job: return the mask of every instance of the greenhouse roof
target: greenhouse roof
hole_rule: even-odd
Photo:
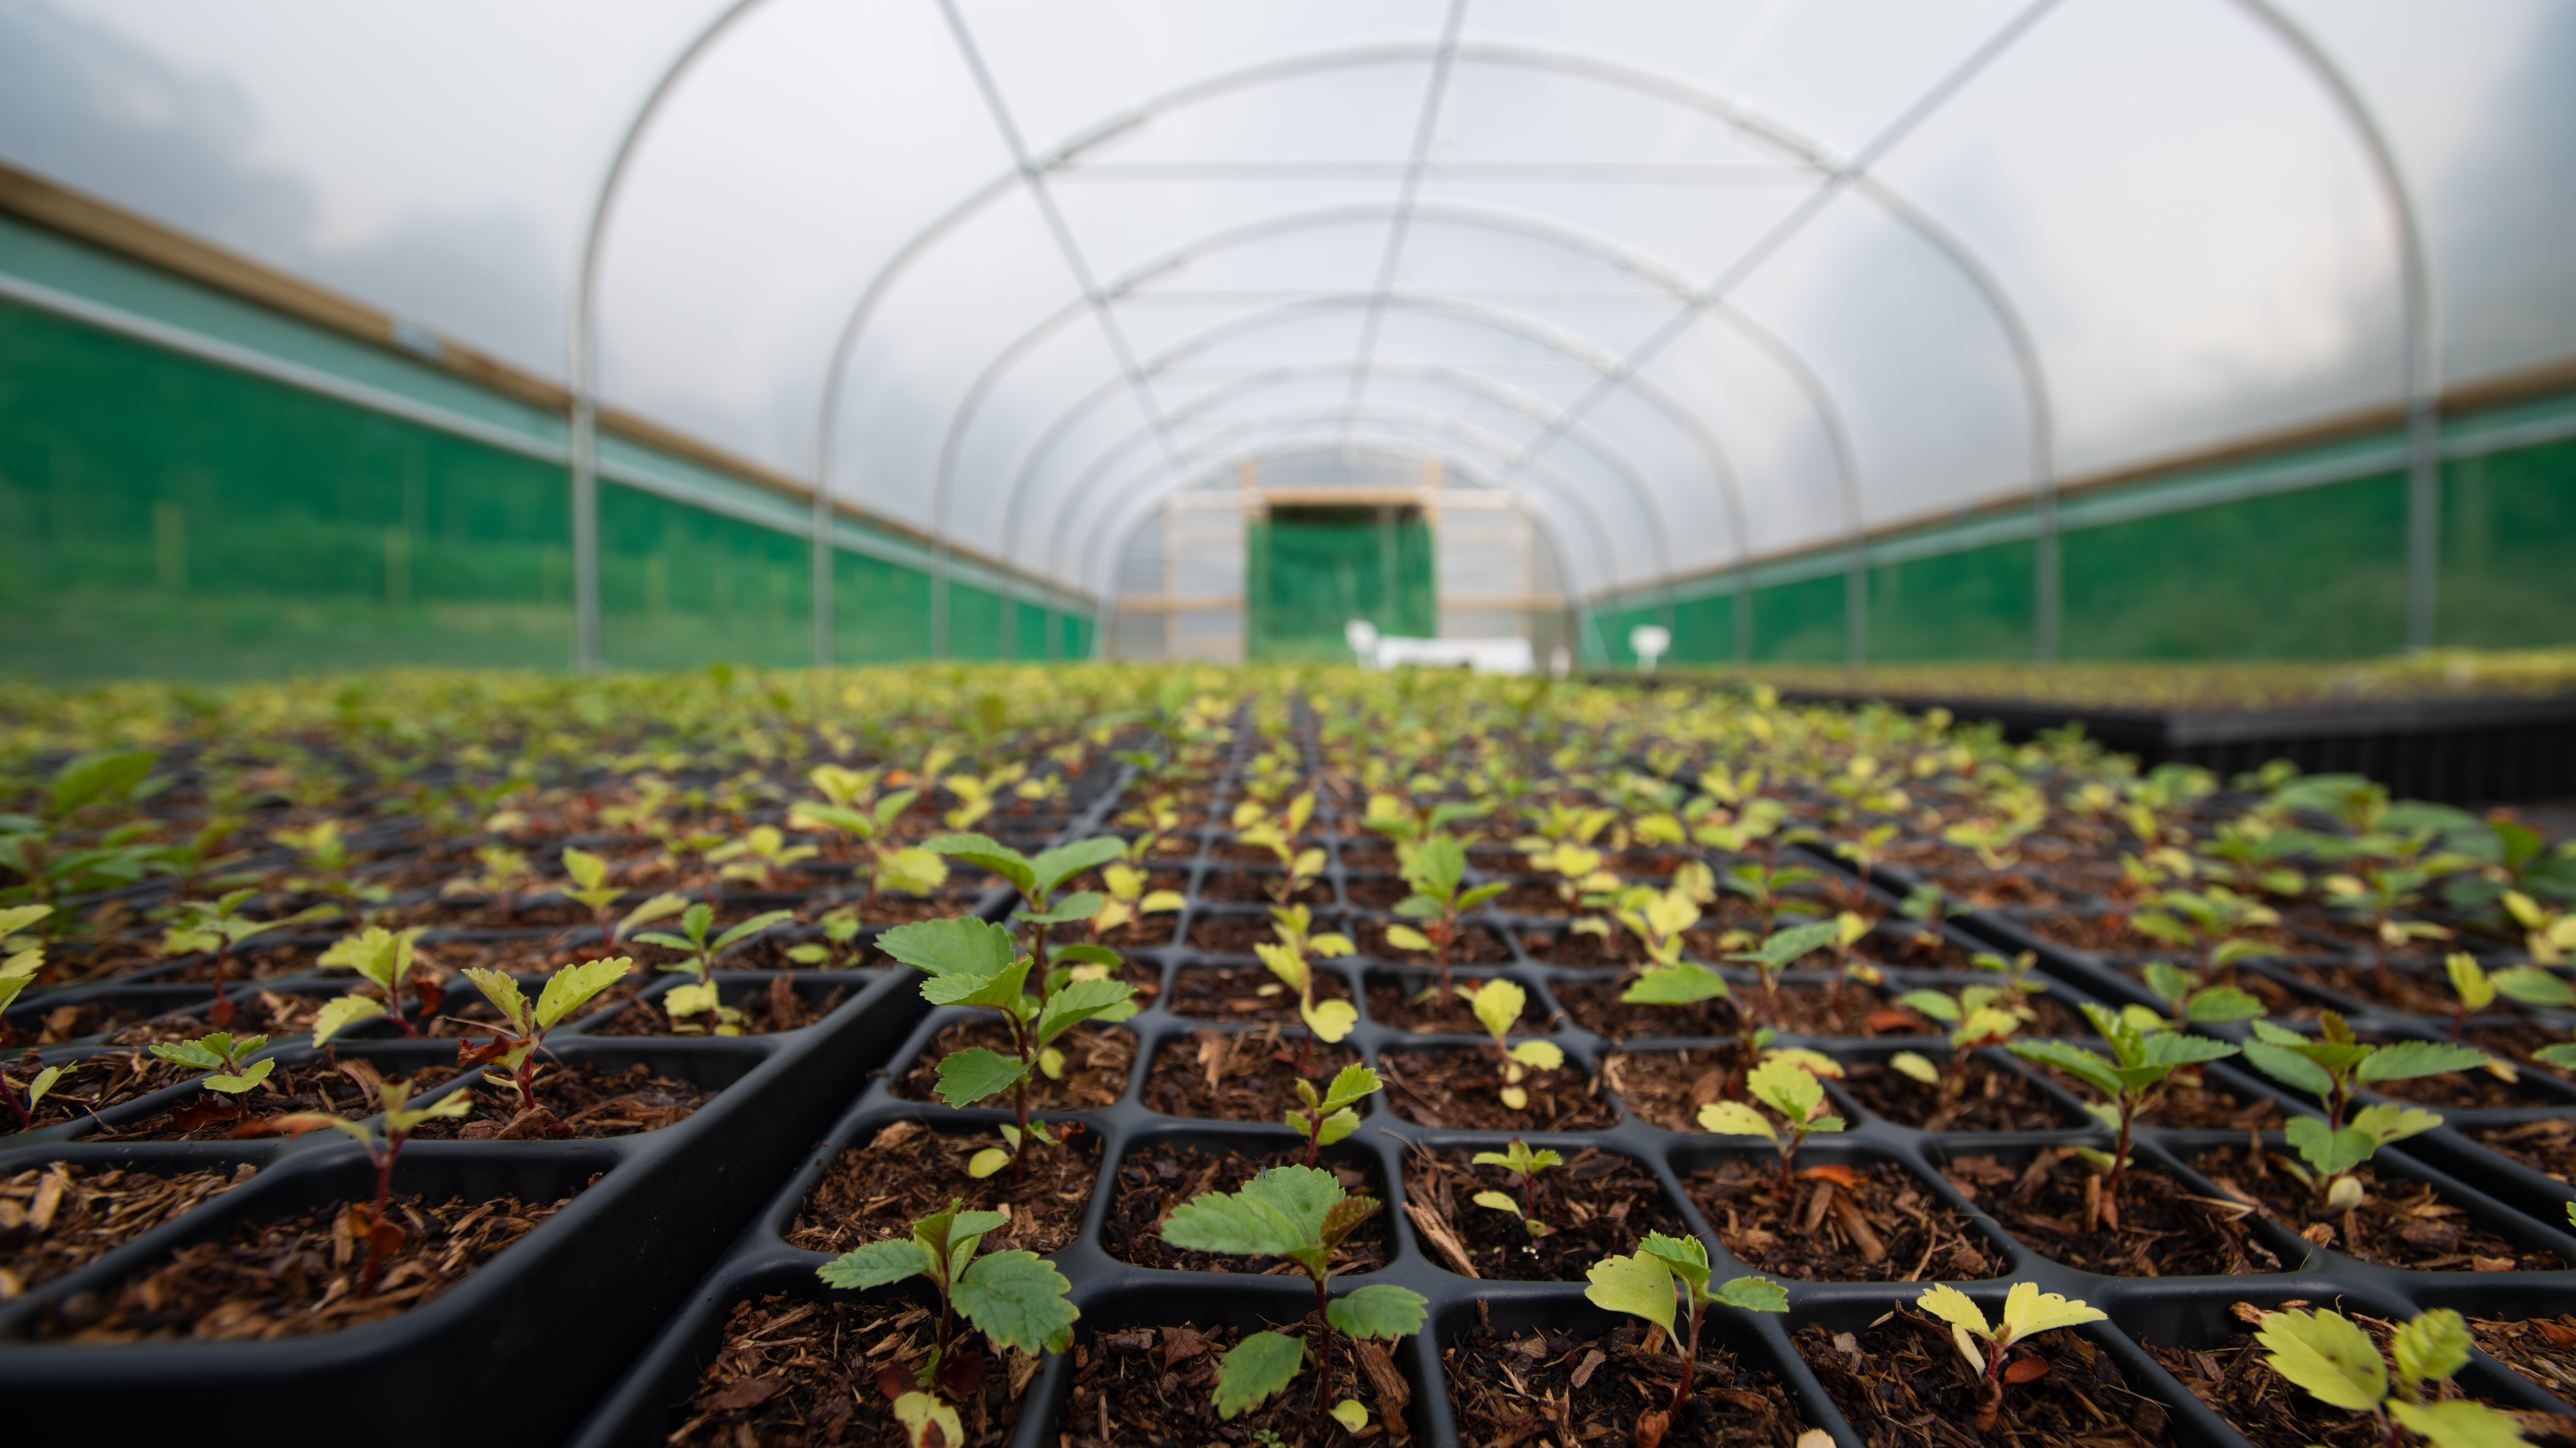
[[[0,8],[0,158],[321,285],[879,514],[1089,594],[1107,589],[1120,544],[1174,488],[1232,484],[1241,463],[1333,449],[1438,460],[1464,483],[1512,489],[1557,539],[1574,587],[1594,595],[1793,553],[2271,436],[2407,415],[2496,381],[2567,370],[2576,331],[2576,4],[2547,0],[2425,5],[2315,0],[2013,0],[1563,4],[1470,0],[1201,5],[1004,0],[599,0],[394,7],[293,0],[22,0]]]

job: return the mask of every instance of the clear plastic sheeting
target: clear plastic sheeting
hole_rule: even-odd
[[[0,12],[0,156],[560,378],[594,209],[629,134],[596,244],[596,396],[1086,595],[1107,595],[1176,490],[1233,487],[1244,463],[1339,450],[1441,463],[1455,484],[1517,499],[1572,600],[1622,596],[2012,504],[2037,520],[1996,589],[2056,589],[2053,494],[2086,479],[2356,416],[2424,411],[2455,389],[2568,363],[2576,342],[2576,5],[2564,0],[2017,0],[1554,4],[1527,0],[1332,0],[1226,5],[1048,0],[635,0],[356,8],[301,0],[22,0]],[[1676,628],[1760,641],[1722,596]],[[2055,601],[1997,605],[2055,648]],[[2088,639],[2109,574],[2067,596]],[[1936,570],[1896,561],[1877,585],[1929,589]],[[1818,617],[1844,608],[1839,579],[1815,579]]]

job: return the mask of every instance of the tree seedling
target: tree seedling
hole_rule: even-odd
[[[533,881],[527,854],[498,843],[486,843],[475,850],[480,873],[448,881],[440,890],[443,897],[480,894],[488,896],[498,905],[504,925],[515,923],[516,896]]]
[[[1479,1191],[1471,1198],[1476,1204],[1509,1213],[1521,1219],[1528,1234],[1534,1238],[1549,1235],[1553,1230],[1538,1217],[1535,1207],[1535,1190],[1541,1171],[1564,1164],[1562,1156],[1550,1148],[1533,1150],[1518,1138],[1513,1138],[1505,1152],[1480,1151],[1472,1158],[1473,1164],[1499,1166],[1519,1178],[1523,1198],[1516,1203],[1508,1193],[1492,1190]]]
[[[626,892],[608,881],[610,863],[602,857],[574,846],[562,850],[562,861],[574,886],[561,890],[565,897],[592,909],[601,933],[601,954],[614,950],[618,941],[643,925],[681,913],[690,904],[683,896],[672,893],[657,894],[612,925],[611,908]]]
[[[2143,976],[2146,987],[2167,1004],[2167,1015],[2177,1031],[2191,1024],[2214,1024],[2257,1019],[2266,1013],[2262,1000],[2234,985],[2208,985],[2202,975],[2160,960],[2144,965]]]
[[[43,970],[45,962],[44,948],[40,937],[23,935],[19,932],[53,914],[55,908],[49,904],[0,908],[0,1011],[4,1011]],[[0,1041],[6,1041],[13,1032],[0,1017]]]
[[[1102,835],[1043,851],[1033,858],[980,834],[951,834],[929,840],[924,847],[943,856],[964,860],[1005,880],[1023,897],[1012,917],[1030,930],[1029,952],[1042,978],[1049,972],[1048,930],[1056,924],[1088,921],[1106,904],[1105,897],[1096,892],[1078,892],[1056,899],[1056,892],[1072,877],[1123,856],[1125,842],[1113,835]],[[1120,963],[1118,957],[1100,946],[1064,946],[1066,956],[1112,967]]]
[[[1181,892],[1168,889],[1147,892],[1147,874],[1129,863],[1112,862],[1101,867],[1100,873],[1107,901],[1090,921],[1090,935],[1095,941],[1108,932],[1134,922],[1146,914],[1178,912],[1186,907],[1186,898]]]
[[[163,931],[162,950],[165,955],[195,951],[211,954],[215,1000],[207,1015],[210,1023],[220,1028],[230,1023],[235,1006],[225,994],[225,971],[232,954],[243,942],[265,932],[338,914],[335,906],[316,906],[288,917],[266,921],[251,921],[240,916],[239,909],[256,891],[248,887],[229,892],[212,902],[181,902],[176,920]]]
[[[843,954],[856,938],[862,926],[856,907],[842,906],[824,914],[818,922],[824,940],[803,942],[785,950],[786,958],[795,965],[818,967],[828,970],[843,968],[855,963],[855,957]]]
[[[1280,943],[1255,942],[1255,953],[1286,988],[1298,994],[1300,1015],[1308,1031],[1300,1044],[1296,1068],[1301,1076],[1310,1068],[1311,1045],[1318,1039],[1328,1044],[1341,1042],[1357,1023],[1357,1009],[1347,1000],[1315,1000],[1315,970],[1305,956],[1308,949],[1327,955],[1355,954],[1355,946],[1344,936],[1334,933],[1307,938],[1310,917],[1306,906],[1283,907],[1274,907],[1274,930],[1281,938]]]
[[[1510,980],[1495,978],[1474,989],[1454,988],[1489,1034],[1500,1058],[1504,1081],[1499,1096],[1504,1105],[1515,1111],[1527,1109],[1529,1095],[1522,1083],[1528,1069],[1555,1070],[1564,1064],[1563,1052],[1555,1043],[1541,1039],[1524,1040],[1517,1045],[1508,1044],[1507,1034],[1518,1021],[1527,1003],[1526,990]]]
[[[2350,1172],[2367,1162],[2380,1146],[2438,1127],[2443,1118],[2432,1112],[2382,1102],[2354,1114],[2350,1108],[2358,1087],[2376,1082],[2418,1078],[2487,1065],[2489,1058],[2480,1051],[2454,1044],[2410,1040],[2379,1046],[2358,1042],[2340,1014],[2326,1010],[2319,1015],[2320,1035],[2314,1039],[2261,1020],[2253,1023],[2257,1039],[2244,1045],[2244,1058],[2277,1081],[2318,1097],[2327,1108],[2327,1120],[2301,1116],[2286,1123],[2285,1138],[2308,1164],[2306,1172],[2284,1160],[2281,1165],[2325,1195],[2328,1205],[2346,1209],[2359,1205],[2365,1193]]]
[[[1413,892],[1393,906],[1395,915],[1422,922],[1420,928],[1397,924],[1387,926],[1387,942],[1400,949],[1431,954],[1439,974],[1437,990],[1445,996],[1452,988],[1449,969],[1450,953],[1461,935],[1460,917],[1507,890],[1508,882],[1494,882],[1462,889],[1467,863],[1466,846],[1448,835],[1433,835],[1422,840],[1402,862],[1403,877]]]
[[[218,1093],[221,1098],[238,1098],[268,1079],[275,1067],[275,1060],[262,1060],[245,1068],[242,1060],[266,1047],[268,1037],[256,1034],[238,1038],[219,1030],[189,1041],[154,1043],[149,1049],[156,1058],[208,1073],[196,1082],[202,1091]],[[226,1101],[218,1112],[209,1113],[213,1121],[234,1118],[242,1114],[239,1101]]]
[[[787,888],[785,874],[792,866],[820,855],[820,848],[810,845],[787,845],[785,833],[773,825],[756,825],[739,838],[707,852],[707,861],[719,865],[719,878],[737,880],[775,891]]]
[[[2168,890],[2153,896],[2128,922],[2133,930],[2196,954],[2201,970],[2232,981],[2235,966],[2243,960],[2268,953],[2270,947],[2242,935],[2242,931],[2279,925],[2279,912],[2259,901],[2218,884],[2204,891]]]
[[[1320,845],[1297,850],[1294,841],[1312,817],[1316,799],[1311,791],[1297,795],[1280,815],[1272,816],[1259,801],[1245,800],[1236,807],[1232,819],[1239,843],[1269,849],[1279,864],[1281,874],[1266,887],[1276,905],[1285,907],[1302,890],[1319,878],[1325,865],[1325,851]]]
[[[1927,1288],[1917,1297],[1916,1306],[1950,1325],[1953,1344],[1978,1381],[1976,1427],[1981,1434],[1993,1431],[1999,1419],[2004,1387],[2034,1380],[2047,1372],[2045,1361],[2033,1359],[2007,1364],[2011,1348],[2041,1332],[2105,1320],[2106,1314],[2078,1300],[2040,1291],[2034,1282],[2017,1282],[2009,1288],[1998,1325],[1990,1327],[1981,1309],[1965,1293],[1941,1283]],[[1980,1338],[1989,1346],[1982,1352],[1978,1346]]]
[[[358,883],[350,874],[356,862],[343,837],[340,819],[326,818],[303,830],[276,829],[269,832],[274,840],[297,851],[302,866],[315,874],[288,878],[284,883],[287,890],[328,896],[353,915],[389,899],[392,891],[384,885]]]
[[[402,1006],[402,986],[407,977],[419,993],[421,1015],[434,1014],[444,996],[444,985],[412,973],[415,944],[427,927],[416,927],[397,931],[372,927],[334,943],[316,962],[320,968],[352,968],[384,994],[381,999],[351,992],[326,1003],[315,1017],[312,1032],[313,1044],[319,1046],[356,1022],[383,1017],[392,1019],[407,1036],[417,1037],[419,1033]]]
[[[1359,1125],[1358,1103],[1381,1088],[1381,1080],[1372,1069],[1356,1063],[1343,1067],[1322,1093],[1302,1077],[1294,1083],[1301,1104],[1285,1114],[1284,1120],[1308,1140],[1305,1166],[1315,1167],[1320,1149],[1348,1137]]]
[[[2130,1155],[2134,1123],[2158,1093],[2158,1089],[2178,1068],[2233,1056],[2238,1048],[2206,1037],[2159,1030],[2148,1031],[2119,1014],[2089,1002],[2080,1007],[2112,1051],[2109,1058],[2063,1041],[2013,1042],[2008,1048],[2019,1057],[2059,1068],[2100,1092],[2106,1100],[2092,1109],[2117,1128],[2117,1141],[2098,1191],[2098,1210],[2089,1213],[2114,1230],[2118,1230],[2117,1187]]]
[[[823,1284],[845,1290],[865,1290],[920,1277],[928,1278],[940,1298],[938,1329],[929,1353],[911,1368],[912,1390],[898,1394],[902,1364],[888,1369],[898,1377],[886,1387],[915,1447],[922,1448],[934,1423],[941,1433],[937,1441],[952,1448],[967,1441],[958,1414],[938,1393],[962,1399],[974,1393],[984,1370],[982,1356],[958,1345],[957,1318],[963,1316],[995,1349],[1010,1348],[1032,1355],[1068,1349],[1080,1310],[1067,1299],[1071,1283],[1036,1253],[1018,1250],[976,1254],[982,1236],[1009,1223],[1005,1212],[961,1211],[962,1201],[953,1198],[949,1209],[913,1221],[910,1237],[881,1240],[845,1253],[815,1269]]]
[[[741,1035],[743,1015],[738,1009],[722,1005],[718,986],[712,979],[715,957],[726,949],[794,916],[787,909],[765,912],[733,926],[710,939],[714,912],[707,903],[686,904],[680,919],[682,936],[653,930],[634,936],[638,942],[685,953],[684,961],[659,967],[662,971],[690,974],[693,981],[668,990],[662,1001],[677,1033],[694,1034],[708,1029],[691,1018],[704,1015],[713,1017],[713,1033],[722,1036]]]
[[[1051,1044],[1074,1026],[1095,1018],[1122,1019],[1134,1012],[1132,985],[1106,979],[1074,979],[1072,967],[1058,966],[1045,972],[1038,995],[1025,990],[1033,959],[1020,951],[1007,930],[977,918],[919,922],[887,931],[878,943],[891,958],[927,973],[921,995],[933,1004],[983,1007],[999,1012],[1010,1034],[1011,1056],[976,1045],[949,1053],[939,1061],[936,1091],[951,1107],[963,1108],[1009,1089],[1018,1124],[1004,1133],[1010,1149],[979,1152],[969,1165],[974,1176],[987,1176],[1009,1161],[1018,1170],[1019,1154],[1028,1139],[1052,1146],[1060,1139],[1029,1118],[1028,1079],[1032,1072],[1060,1075],[1063,1058]],[[1099,946],[1064,946],[1062,956],[1082,961],[1085,950],[1117,958]]]
[[[2526,1005],[2548,1009],[2565,1009],[2576,1005],[2576,989],[2566,979],[2547,970],[2529,966],[2510,968],[2489,974],[2467,953],[2455,952],[2446,958],[2446,970],[2456,998],[2449,1039],[2456,1043],[2468,1016],[2489,1006],[2500,995]]]
[[[519,1093],[521,1112],[537,1110],[538,1103],[533,1090],[534,1057],[550,1029],[634,969],[631,959],[617,957],[562,966],[546,981],[537,1000],[531,1004],[517,979],[500,970],[468,966],[464,972],[503,1018],[508,1028],[482,1044],[460,1041],[458,1059],[460,1066],[497,1062],[509,1073]]]
[[[1337,1299],[1329,1299],[1330,1257],[1353,1230],[1380,1208],[1376,1198],[1349,1195],[1331,1172],[1302,1165],[1264,1169],[1235,1193],[1207,1192],[1176,1208],[1161,1228],[1162,1239],[1186,1250],[1285,1258],[1311,1279],[1320,1320],[1320,1375],[1314,1405],[1320,1411],[1331,1394],[1333,1377],[1332,1334],[1337,1330],[1359,1339],[1395,1340],[1421,1330],[1427,1314],[1427,1299],[1408,1289],[1390,1284],[1367,1284]],[[1244,1337],[1221,1361],[1213,1400],[1223,1421],[1255,1408],[1290,1384],[1304,1361],[1306,1343],[1285,1333],[1265,1332]],[[1349,1427],[1350,1420],[1337,1404],[1336,1415]]]
[[[2427,1311],[2395,1329],[2386,1361],[2366,1331],[2336,1311],[2293,1309],[2265,1314],[2254,1338],[2266,1351],[2265,1364],[2310,1396],[2330,1406],[2371,1415],[2392,1448],[2411,1433],[2441,1448],[2500,1448],[2525,1441],[2514,1418],[2489,1406],[2463,1399],[2441,1400],[2438,1385],[2470,1363],[2473,1341],[2461,1314],[2448,1308]],[[2394,1366],[2397,1381],[2392,1394],[2388,1368]]]
[[[325,1113],[289,1113],[236,1127],[235,1135],[264,1134],[297,1135],[327,1126],[353,1138],[365,1149],[377,1173],[372,1203],[352,1203],[346,1212],[353,1236],[367,1244],[369,1259],[351,1296],[362,1299],[372,1291],[387,1258],[401,1249],[408,1235],[391,1213],[390,1186],[396,1161],[411,1132],[428,1119],[464,1117],[473,1107],[469,1095],[455,1090],[431,1105],[412,1110],[408,1105],[412,1092],[406,1080],[384,1080],[377,1089],[381,1106],[381,1143],[368,1125]]]
[[[1718,1134],[1762,1137],[1773,1142],[1781,1159],[1780,1189],[1790,1190],[1795,1151],[1809,1134],[1841,1132],[1846,1121],[1830,1111],[1822,1085],[1813,1071],[1797,1057],[1784,1053],[1764,1060],[1747,1075],[1746,1088],[1753,1098],[1783,1118],[1785,1133],[1748,1102],[1724,1100],[1704,1104],[1697,1115],[1701,1129]]]
[[[1606,1257],[1588,1269],[1585,1297],[1597,1307],[1642,1318],[1681,1347],[1682,1366],[1669,1403],[1662,1413],[1642,1412],[1635,1436],[1640,1441],[1659,1441],[1673,1414],[1680,1411],[1695,1378],[1697,1350],[1707,1309],[1718,1304],[1754,1312],[1786,1312],[1786,1289],[1764,1278],[1745,1276],[1728,1280],[1709,1291],[1710,1266],[1705,1246],[1699,1239],[1648,1232],[1634,1255]],[[1687,1332],[1674,1330],[1677,1298],[1686,1316]]]
[[[1817,872],[1809,868],[1772,866],[1747,860],[1730,867],[1719,880],[1720,887],[1750,900],[1762,914],[1766,934],[1774,929],[1783,894],[1789,887],[1819,879]]]

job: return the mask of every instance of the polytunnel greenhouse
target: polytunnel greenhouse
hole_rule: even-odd
[[[2245,1448],[2576,1445],[2576,0],[1663,0],[1122,4],[1091,0],[559,0],[554,5],[0,0],[0,1417],[22,1436],[730,1447]]]

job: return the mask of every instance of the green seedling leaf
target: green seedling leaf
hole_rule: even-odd
[[[1037,894],[1041,899],[1052,894],[1063,882],[1084,871],[1121,858],[1126,850],[1125,841],[1115,836],[1103,835],[1043,851],[1030,864]]]
[[[319,1046],[327,1043],[340,1032],[362,1021],[387,1016],[386,1008],[379,1002],[369,997],[345,995],[326,1002],[316,1014],[312,1028],[311,1043]]]
[[[2387,1403],[2388,1412],[2402,1425],[2441,1448],[2517,1448],[2527,1442],[2514,1418],[2486,1405],[2461,1399],[2422,1404],[2400,1400]]]
[[[909,1448],[929,1448],[934,1428],[940,1448],[952,1448],[966,1441],[960,1417],[955,1409],[926,1391],[914,1390],[900,1395],[892,1405],[895,1415],[906,1431]]]
[[[465,967],[462,972],[503,1016],[517,1036],[530,1034],[534,1028],[526,997],[518,982],[505,972],[487,967]]]
[[[634,969],[629,957],[613,957],[559,969],[544,985],[535,1008],[534,1019],[538,1028],[550,1028]]]
[[[1004,879],[1026,894],[1036,892],[1036,875],[1032,862],[1018,851],[979,833],[955,833],[926,840],[921,847],[935,854],[963,860]]]
[[[1757,1136],[1777,1142],[1777,1132],[1766,1117],[1750,1105],[1737,1101],[1719,1101],[1703,1105],[1698,1112],[1698,1123],[1703,1130],[1722,1135]]]
[[[1355,1026],[1358,1018],[1356,1007],[1347,1001],[1332,1000],[1315,1003],[1311,1008],[1301,1006],[1301,1018],[1318,1040],[1328,1043],[1337,1043],[1346,1037]]]
[[[2252,1020],[2262,1017],[2267,1010],[2262,1001],[2250,993],[2233,986],[2216,986],[2193,993],[2185,1005],[2185,1018],[2193,1023],[2210,1024]]]
[[[1897,1053],[1888,1060],[1889,1067],[1921,1084],[1937,1084],[1940,1080],[1940,1069],[1929,1059],[1917,1052],[1906,1051]]]
[[[1723,977],[1701,965],[1686,963],[1646,971],[1621,994],[1622,1002],[1656,1005],[1686,1005],[1730,995],[1730,989]]]
[[[878,948],[896,960],[937,977],[954,976],[986,980],[1007,969],[1019,954],[1010,930],[973,917],[920,922],[887,930],[877,938]]]
[[[2334,1089],[2333,1079],[2321,1065],[2289,1048],[2263,1040],[2246,1042],[2242,1048],[2245,1059],[2267,1075],[2284,1084],[2322,1098],[2331,1095]],[[2257,1021],[2258,1032],[2267,1022]]]
[[[1134,988],[1126,983],[1102,979],[1072,981],[1046,998],[1037,1029],[1040,1042],[1050,1041],[1073,1025],[1114,1010],[1135,995]]]
[[[1381,1088],[1381,1080],[1374,1070],[1363,1065],[1353,1064],[1341,1068],[1324,1094],[1320,1105],[1321,1109],[1329,1111],[1353,1105]]]
[[[1078,922],[1091,919],[1109,902],[1106,896],[1096,892],[1085,891],[1066,895],[1043,912],[1015,911],[1011,918],[1028,924],[1047,925]]]
[[[268,1078],[276,1065],[275,1059],[261,1060],[239,1074],[211,1074],[203,1078],[200,1083],[204,1088],[229,1094],[236,1094],[248,1091]]]
[[[1026,1063],[981,1047],[969,1047],[944,1056],[939,1064],[936,1092],[952,1107],[966,1107],[1009,1088],[1026,1073]]]
[[[851,1290],[879,1287],[932,1271],[935,1263],[930,1251],[912,1237],[878,1241],[844,1253],[817,1269],[818,1276],[828,1285]]]
[[[1929,990],[1908,991],[1897,999],[1897,1003],[1932,1019],[1948,1024],[1957,1024],[1963,1015],[1959,1002],[1947,994]]]
[[[1768,1279],[1747,1276],[1730,1279],[1719,1288],[1714,1297],[1719,1303],[1747,1311],[1770,1312],[1786,1312],[1789,1307],[1785,1287]]]
[[[1222,1420],[1230,1420],[1254,1408],[1288,1386],[1302,1366],[1306,1346],[1302,1340],[1275,1331],[1249,1335],[1226,1353],[1220,1364],[1213,1400]]]
[[[1015,1347],[1030,1354],[1068,1349],[1079,1310],[1065,1297],[1071,1284],[1049,1263],[1032,1252],[1015,1250],[984,1255],[972,1262],[958,1279],[954,1290],[954,1304],[994,1345]]]
[[[1333,1405],[1329,1413],[1347,1432],[1356,1433],[1366,1427],[1369,1417],[1366,1407],[1356,1399],[1346,1398]]]
[[[1587,1268],[1586,1298],[1596,1306],[1637,1317],[1661,1327],[1669,1338],[1677,1309],[1672,1270],[1662,1258],[1642,1250],[1630,1256],[1610,1256]]]
[[[2576,988],[2566,979],[2546,970],[2533,967],[2516,967],[2496,973],[2489,979],[2494,991],[2522,1004],[2545,1008],[2565,1008],[2576,1005]]]
[[[2386,1369],[2380,1354],[2363,1330],[2336,1312],[2292,1309],[2270,1315],[2256,1334],[2256,1341],[2267,1350],[2266,1363],[2287,1380],[2329,1406],[2365,1412],[2379,1406],[2387,1397]]]
[[[2416,1383],[2449,1378],[2471,1360],[2472,1338],[2460,1313],[2450,1309],[2437,1309],[2425,1312],[2399,1327],[2392,1336],[2390,1354],[2401,1378]]]
[[[1526,991],[1515,982],[1495,977],[1466,995],[1472,1011],[1490,1035],[1500,1040],[1518,1020],[1526,1004]]]
[[[1476,1193],[1471,1199],[1474,1204],[1505,1212],[1516,1217],[1522,1216],[1520,1204],[1508,1194],[1500,1191],[1488,1189]]]
[[[1326,1317],[1332,1327],[1359,1339],[1377,1338],[1391,1341],[1420,1331],[1427,1317],[1427,1299],[1415,1291],[1391,1284],[1370,1284],[1331,1301],[1326,1307]]]
[[[1018,1013],[1028,1003],[1025,999],[1026,977],[1033,963],[1026,957],[1015,957],[994,976],[976,977],[959,974],[934,977],[923,982],[921,988],[922,997],[934,1004],[978,1006]]]
[[[2481,1068],[2487,1064],[2487,1054],[2468,1047],[2435,1042],[2410,1040],[2397,1042],[2374,1050],[2362,1060],[2354,1074],[2360,1082],[2392,1081]]]

